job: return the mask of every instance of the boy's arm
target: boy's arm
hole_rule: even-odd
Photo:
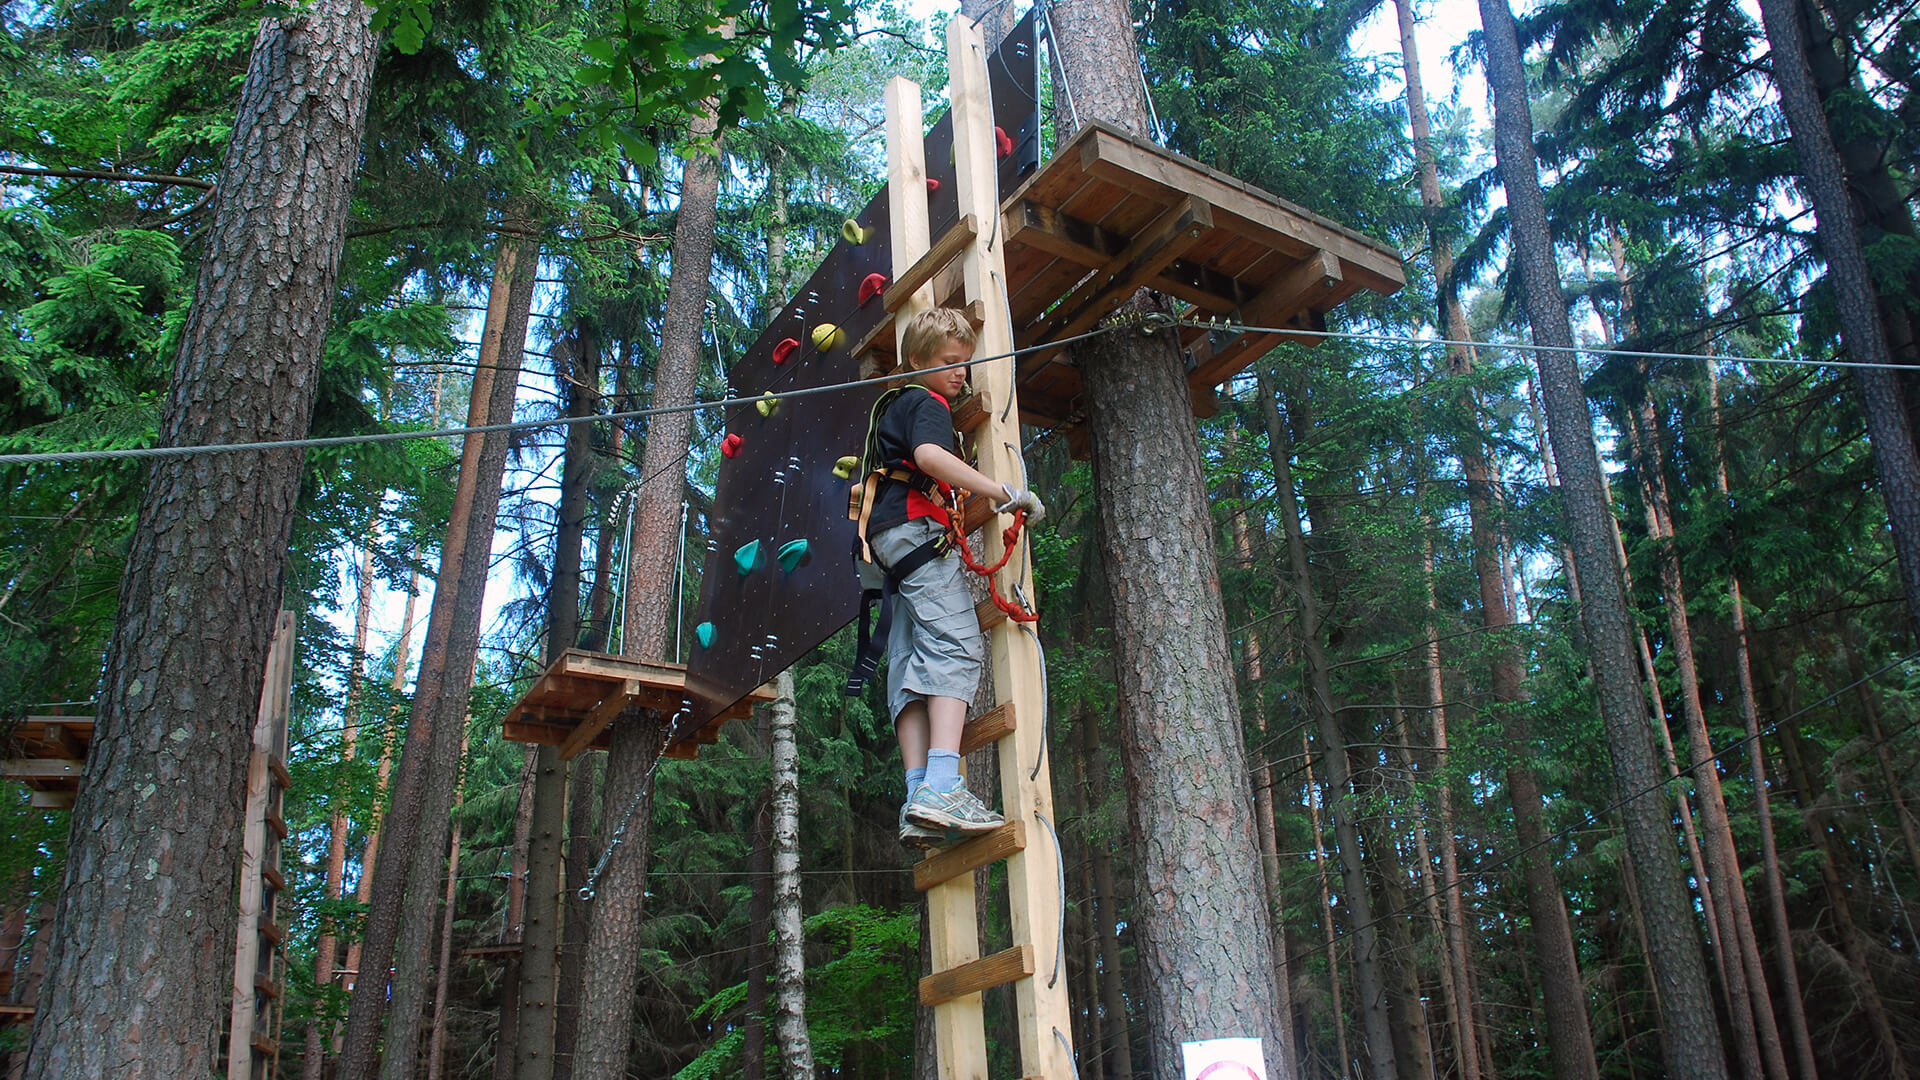
[[[922,443],[914,449],[915,464],[921,471],[946,484],[988,496],[997,512],[1010,513],[1016,510],[1027,510],[1029,522],[1036,524],[1045,516],[1046,509],[1037,496],[1026,490],[994,480],[970,466],[955,454],[935,443]]]

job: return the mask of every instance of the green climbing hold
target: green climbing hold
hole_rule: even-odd
[[[779,408],[780,400],[769,391],[764,393],[755,403],[756,411],[764,418],[770,418]]]
[[[754,540],[738,548],[735,552],[733,557],[739,574],[743,577],[751,574],[758,565],[760,553],[760,540]]]
[[[808,553],[809,549],[809,542],[804,539],[797,539],[786,543],[779,548],[777,554],[777,559],[783,571],[790,573],[801,563]]]
[[[715,633],[715,628],[713,622],[702,622],[695,627],[695,636],[700,646],[704,648],[711,646]]]
[[[838,458],[832,471],[835,476],[841,479],[851,479],[859,463],[859,457],[849,455]]]
[[[862,227],[855,219],[848,219],[843,222],[841,229],[841,235],[846,242],[853,246],[859,246],[872,239],[877,230],[870,227]]]

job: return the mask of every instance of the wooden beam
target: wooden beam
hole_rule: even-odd
[[[0,760],[0,776],[22,780],[79,779],[84,769],[84,762],[76,759],[43,758]]]
[[[1285,325],[1327,298],[1344,281],[1340,260],[1330,251],[1318,250],[1272,283],[1242,309],[1241,318],[1245,325],[1271,327]],[[1189,377],[1189,386],[1213,385],[1225,379],[1258,356],[1257,348],[1263,351],[1279,341],[1279,335],[1250,332],[1222,345],[1211,357],[1199,363]]]
[[[965,723],[959,751],[963,757],[984,746],[993,744],[1016,730],[1016,715],[1014,702],[1006,701]],[[994,611],[1000,614],[995,606]]]
[[[889,283],[883,295],[886,308],[891,313],[898,313],[913,295],[963,252],[979,234],[979,220],[974,214],[965,214],[922,255]]]
[[[73,791],[46,791],[36,790],[30,793],[30,807],[36,809],[72,810],[76,796]]]
[[[83,759],[86,755],[86,748],[71,726],[54,723],[40,725],[41,738],[44,742],[57,749],[59,756],[72,759]]]
[[[1212,208],[1202,199],[1189,195],[1176,202],[1133,238],[1127,248],[1104,265],[1063,300],[1034,336],[1043,341],[1085,332],[1192,247],[1214,226]]]
[[[637,680],[627,679],[610,688],[605,698],[595,706],[560,746],[559,755],[562,760],[570,760],[594,741],[628,706],[629,699],[639,695],[641,687]]]
[[[922,978],[919,984],[920,1003],[924,1006],[935,1006],[1033,975],[1034,968],[1034,950],[1031,944],[1021,944],[987,957],[971,961]]]
[[[1127,238],[1123,235],[1071,216],[1055,208],[1024,198],[1012,200],[1003,213],[1003,225],[1007,244],[1031,247],[1092,269],[1099,269],[1127,247]]]
[[[1025,821],[1014,819],[991,832],[931,854],[914,867],[914,888],[923,892],[960,876],[1008,857],[1026,847]]]
[[[1081,166],[1090,174],[1144,196],[1165,200],[1180,193],[1204,199],[1235,219],[1229,227],[1243,227],[1263,243],[1299,258],[1318,248],[1330,251],[1368,287],[1385,294],[1398,290],[1406,281],[1398,253],[1374,240],[1227,175],[1138,140],[1097,121],[1079,143]]]

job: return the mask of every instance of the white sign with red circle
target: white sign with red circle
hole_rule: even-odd
[[[1185,1080],[1267,1080],[1261,1038],[1222,1038],[1182,1043]]]

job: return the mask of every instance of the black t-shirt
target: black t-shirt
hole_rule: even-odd
[[[942,397],[923,387],[911,387],[890,402],[877,423],[876,442],[881,460],[878,464],[890,469],[903,467],[917,472],[913,452],[921,445],[932,444],[949,451],[956,449],[956,436],[949,407]],[[868,528],[869,537],[914,518],[931,515],[945,521],[937,506],[904,483],[882,478]]]

